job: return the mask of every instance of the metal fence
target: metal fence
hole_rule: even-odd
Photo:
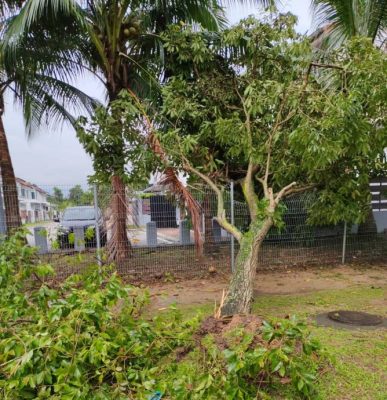
[[[92,264],[109,264],[112,250],[109,246],[117,219],[124,223],[123,241],[122,246],[114,250],[116,254],[122,253],[119,259],[119,272],[130,279],[168,279],[170,275],[182,274],[189,276],[197,276],[214,270],[230,272],[238,250],[238,243],[218,225],[215,217],[217,202],[213,192],[205,188],[191,189],[200,208],[201,220],[201,232],[204,242],[202,254],[197,252],[190,216],[184,205],[177,203],[172,194],[162,186],[156,185],[143,190],[134,190],[127,187],[123,193],[113,192],[110,187],[96,187],[66,186],[49,187],[33,185],[18,179],[16,198],[15,191],[2,187],[0,198],[0,233],[5,233],[7,218],[6,205],[18,204],[21,221],[28,232],[27,239],[30,245],[37,246],[40,256],[54,265],[60,277],[80,272]],[[308,195],[299,195],[285,200],[286,209],[283,229],[272,228],[264,242],[258,261],[258,268],[280,268],[284,266],[307,265],[313,264],[328,265],[343,263],[385,261],[387,257],[387,203],[384,191],[387,187],[387,182],[382,181],[371,187],[373,199],[372,207],[365,223],[357,225],[343,223],[333,226],[312,226],[308,224]],[[249,217],[247,206],[241,199],[240,193],[232,185],[223,189],[227,218],[243,231],[249,227]],[[121,214],[117,216],[115,200],[121,204]]]

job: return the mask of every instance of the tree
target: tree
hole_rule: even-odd
[[[384,45],[385,39],[385,31],[387,24],[387,0],[312,0],[314,12],[314,17],[319,28],[314,35],[315,41],[327,47],[336,47],[341,45],[347,39],[357,36],[362,36],[371,38],[373,42],[380,45]]]
[[[351,0],[347,1],[333,0],[313,0],[314,18],[319,28],[312,37],[315,45],[327,50],[340,46],[348,39],[359,36],[369,37],[375,45],[385,49],[385,31],[387,24],[387,0]],[[377,233],[377,228],[373,213],[372,206],[370,206],[368,212],[366,220],[359,227],[359,232],[373,233]],[[324,60],[324,51],[320,56]]]
[[[74,124],[75,120],[64,105],[78,109],[82,112],[91,112],[98,103],[68,83],[70,78],[67,74],[68,62],[63,61],[63,53],[65,49],[59,46],[53,41],[47,41],[40,28],[28,35],[22,46],[15,45],[12,51],[14,57],[10,60],[1,41],[0,54],[0,167],[4,200],[7,230],[10,232],[21,225],[16,181],[2,118],[4,113],[4,96],[6,92],[13,93],[15,100],[22,105],[24,119],[29,133],[34,132],[42,123],[51,122],[57,123],[64,120]],[[0,4],[0,18],[11,17],[16,11],[21,2],[10,0]],[[2,25],[2,33],[4,33],[5,21]],[[0,40],[5,40],[3,35]],[[46,50],[51,47],[51,51]],[[69,60],[73,62],[70,56]]]
[[[308,190],[315,190],[315,200],[309,210],[309,222],[330,223],[359,221],[363,220],[369,204],[369,172],[383,169],[384,150],[387,145],[386,118],[386,55],[373,47],[369,39],[356,38],[332,54],[329,62],[321,64],[313,60],[314,55],[309,39],[298,36],[294,30],[294,17],[290,15],[275,15],[260,22],[251,17],[214,38],[205,32],[193,32],[190,28],[173,26],[165,36],[166,50],[175,54],[174,76],[163,89],[163,107],[155,115],[162,113],[169,126],[157,134],[172,166],[190,174],[191,179],[197,179],[207,184],[217,196],[217,219],[219,224],[236,238],[240,247],[233,276],[221,310],[222,315],[250,312],[258,256],[262,243],[272,226],[281,227],[284,208],[282,201],[285,197]],[[228,179],[230,166],[244,171],[237,183],[241,186],[250,215],[251,222],[246,232],[242,232],[226,218],[223,188]],[[323,76],[327,70],[337,83],[333,88],[325,86]],[[129,101],[123,101],[120,106],[133,107]]]
[[[83,192],[80,201],[82,205],[94,205],[94,196],[93,189],[91,188]]]
[[[75,204],[80,204],[81,199],[84,194],[84,192],[81,186],[80,185],[76,185],[69,190],[69,201]]]
[[[9,29],[9,39],[8,45],[12,49],[17,37],[22,37],[26,31],[39,25],[42,20],[50,19],[52,25],[61,26],[66,33],[62,38],[65,42],[70,38],[76,38],[77,44],[74,49],[82,59],[82,63],[95,72],[105,85],[109,104],[114,101],[122,90],[129,90],[137,97],[143,99],[157,96],[157,87],[160,79],[169,75],[169,70],[163,66],[163,48],[159,35],[168,24],[180,21],[199,23],[209,29],[216,30],[225,24],[224,14],[219,1],[212,0],[166,1],[151,0],[140,2],[131,0],[123,1],[116,0],[88,1],[64,0],[60,2],[56,0],[27,0],[18,17],[13,20]],[[125,181],[126,174],[125,155],[125,142],[122,129],[116,129],[114,138],[106,147],[114,148],[115,159],[108,170],[112,189],[112,206],[114,219],[112,237],[109,246],[111,259],[119,263],[130,253],[130,244],[127,237],[126,222],[126,204]],[[189,207],[194,221],[199,219],[197,205],[189,196],[173,170],[169,169],[165,174],[165,179]],[[101,158],[100,153],[106,154],[104,149],[88,147],[88,152],[96,159]],[[149,140],[148,145],[153,145],[153,152],[160,152],[160,146],[153,140]],[[262,4],[271,4],[273,0],[265,0]]]
[[[63,193],[61,189],[57,187],[54,187],[53,190],[53,195],[49,197],[50,202],[54,203],[58,205],[64,201],[64,197]]]

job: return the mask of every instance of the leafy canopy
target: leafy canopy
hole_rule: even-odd
[[[276,14],[259,21],[251,17],[216,36],[184,26],[172,26],[164,36],[166,50],[175,57],[174,75],[164,87],[162,117],[169,125],[159,132],[159,137],[173,164],[202,180],[218,183],[227,180],[231,176],[239,178],[242,185],[252,179],[254,184],[245,186],[245,194],[251,213],[258,212],[253,204],[268,197],[270,189],[282,197],[312,187],[319,190],[312,214],[315,221],[324,222],[353,221],[361,219],[369,203],[369,176],[385,169],[384,150],[387,146],[386,111],[387,88],[385,84],[387,73],[385,54],[374,48],[370,39],[356,38],[334,52],[325,64],[314,63],[314,54],[308,39],[297,34],[294,29],[295,16]]]

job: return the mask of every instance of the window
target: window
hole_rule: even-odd
[[[35,199],[36,197],[36,193],[32,191],[31,192],[31,199]]]
[[[22,188],[21,191],[21,195],[24,199],[26,197],[26,193],[25,189]]]

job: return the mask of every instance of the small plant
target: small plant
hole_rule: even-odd
[[[172,283],[176,282],[177,279],[176,278],[173,273],[171,273],[167,271],[167,272],[164,273],[164,283]]]

